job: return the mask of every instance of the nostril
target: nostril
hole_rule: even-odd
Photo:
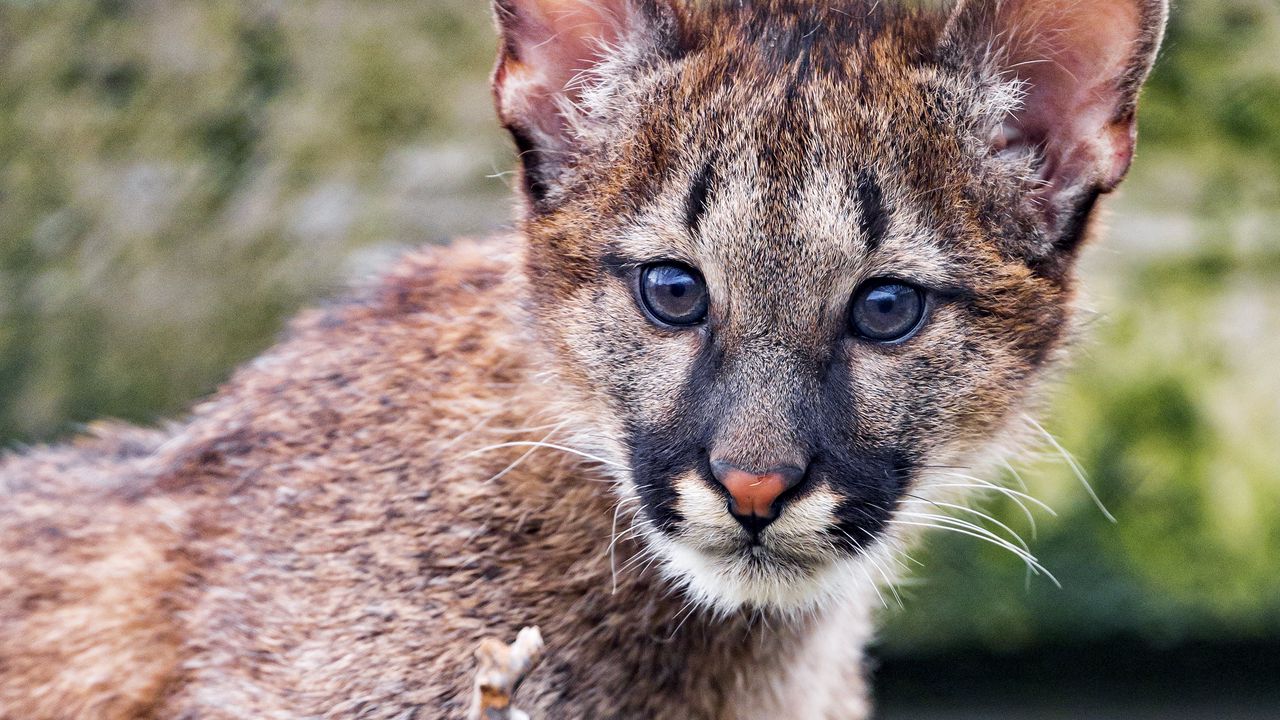
[[[766,469],[746,468],[732,462],[713,459],[710,464],[714,477],[730,494],[729,510],[750,532],[758,532],[778,516],[777,500],[780,496],[800,483],[805,475],[805,469],[794,465],[779,464]]]

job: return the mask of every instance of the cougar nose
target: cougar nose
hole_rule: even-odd
[[[774,506],[779,496],[800,483],[805,474],[805,469],[792,465],[779,465],[761,472],[741,468],[727,461],[712,460],[710,464],[714,477],[730,493],[729,511],[750,532],[760,532],[778,516],[777,510]]]

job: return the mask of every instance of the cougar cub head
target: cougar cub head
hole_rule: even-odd
[[[644,535],[670,575],[710,606],[800,609],[844,590],[860,559],[894,536],[901,503],[927,491],[931,469],[969,465],[1001,440],[1057,352],[1070,321],[1073,267],[1097,199],[1120,183],[1134,151],[1136,96],[1152,62],[1166,16],[1166,0],[964,0],[946,14],[857,0],[496,0],[502,43],[495,79],[496,104],[521,153],[529,246],[527,268],[540,330],[558,354],[565,391],[579,409],[581,440],[615,464],[624,493],[640,506]]]

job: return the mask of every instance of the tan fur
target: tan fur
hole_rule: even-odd
[[[893,552],[911,534],[892,524],[907,489],[926,493],[932,466],[975,463],[1000,441],[1059,352],[1071,314],[1074,258],[1101,185],[1076,184],[1046,198],[1064,207],[1087,195],[1076,238],[1059,237],[1067,221],[1029,200],[1037,158],[994,154],[988,141],[1017,96],[990,57],[959,61],[988,27],[930,12],[801,0],[675,5],[658,0],[498,0],[503,45],[495,82],[499,113],[522,145],[529,212],[519,234],[410,253],[374,286],[336,305],[301,315],[282,343],[245,367],[186,420],[155,432],[101,425],[72,445],[31,449],[0,461],[0,718],[425,718],[462,716],[471,698],[474,650],[481,639],[538,625],[548,649],[516,700],[537,718],[865,718],[870,710],[861,667],[871,608]],[[793,452],[818,468],[772,526],[749,542],[705,470],[713,450],[756,464]],[[861,282],[886,275],[964,292],[939,302],[920,334],[899,346],[875,346],[847,336],[845,307]],[[700,269],[711,289],[712,319],[696,330],[674,331],[646,320],[627,278],[636,264],[676,258]],[[688,188],[712,164],[715,184],[695,223]],[[886,222],[867,203],[867,176],[878,178]],[[1144,71],[1126,74],[1116,102],[1129,102]],[[1155,46],[1148,32],[1134,58],[1147,65]]]
[[[116,473],[136,465],[137,456],[155,447],[157,439],[126,430],[107,428],[112,440],[80,443],[75,449],[46,450],[4,465],[6,509],[0,510],[0,589],[0,677],[0,713],[7,717],[137,717],[152,709],[166,685],[177,678],[180,633],[174,611],[180,606],[190,565],[181,553],[177,529],[187,523],[183,511],[164,498],[148,498],[130,513],[109,497],[111,491],[100,486],[99,473]]]
[[[0,464],[6,495],[0,518],[4,604],[0,606],[0,716],[10,720],[53,718],[459,717],[469,698],[473,649],[485,635],[513,636],[522,625],[540,625],[549,643],[548,655],[520,692],[521,707],[553,717],[670,716],[670,708],[688,706],[689,717],[752,717],[774,687],[786,686],[791,662],[811,656],[816,670],[832,652],[856,652],[860,643],[808,649],[810,623],[780,629],[748,614],[719,620],[694,614],[650,572],[620,571],[615,593],[608,554],[615,503],[608,476],[564,453],[516,447],[485,451],[491,444],[558,439],[557,386],[544,376],[521,309],[523,291],[514,237],[412,255],[363,299],[299,318],[286,342],[239,372],[225,390],[164,436],[102,428],[109,439],[29,452]],[[640,550],[633,539],[616,544],[614,562],[623,566]],[[644,697],[626,693],[638,676],[652,685]],[[855,611],[844,619],[865,635],[865,619]]]

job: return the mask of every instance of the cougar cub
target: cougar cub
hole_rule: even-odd
[[[493,83],[498,112],[520,152],[525,210],[519,233],[408,254],[380,281],[343,303],[301,315],[283,342],[242,369],[184,422],[153,431],[101,424],[77,442],[10,455],[0,468],[0,716],[7,718],[440,718],[465,712],[479,639],[538,625],[548,648],[516,700],[537,718],[865,718],[862,654],[876,584],[942,487],[937,468],[981,466],[1008,445],[1038,383],[1059,356],[1072,318],[1074,268],[1099,198],[1121,182],[1134,151],[1136,99],[1161,39],[1167,0],[962,0],[950,12],[865,0],[496,0],[501,49]]]

